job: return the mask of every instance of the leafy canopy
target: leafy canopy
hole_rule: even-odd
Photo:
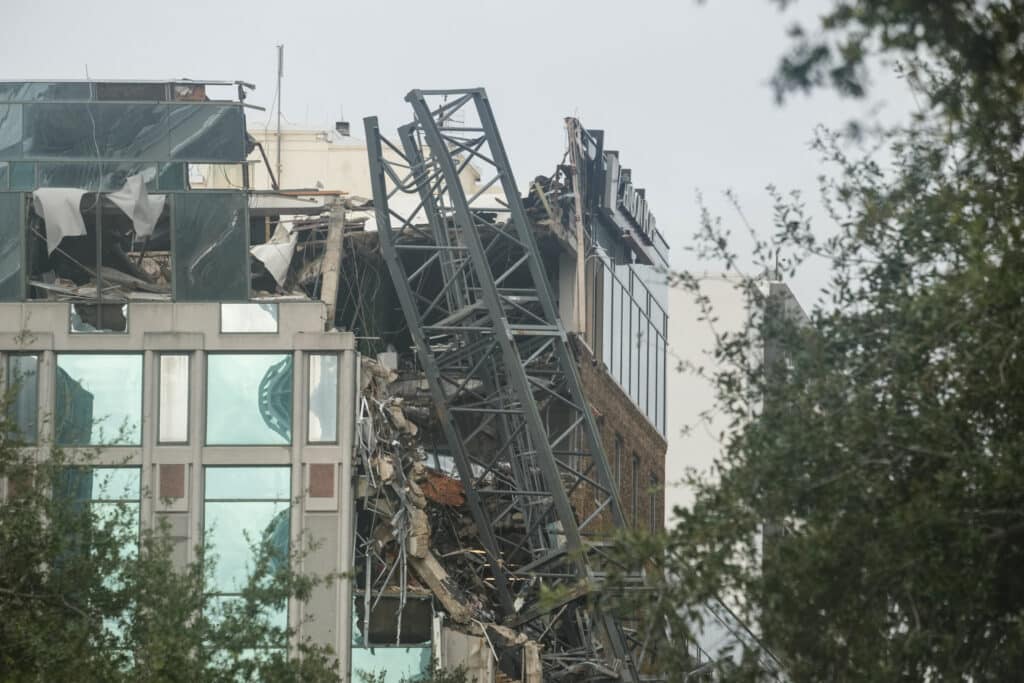
[[[307,601],[315,585],[331,578],[297,574],[292,568],[305,551],[299,548],[284,558],[268,536],[254,541],[251,574],[238,600],[219,601],[207,591],[215,562],[215,548],[196,549],[200,559],[182,568],[173,561],[174,541],[166,524],[139,532],[138,506],[122,503],[87,504],[73,496],[74,481],[98,462],[96,453],[73,459],[57,448],[37,460],[34,449],[22,448],[6,401],[0,400],[0,478],[8,478],[8,496],[0,505],[0,676],[4,681],[158,682],[337,681],[337,663],[332,653],[263,618],[269,610],[286,609],[289,599]],[[284,647],[292,638],[298,642],[291,650]]]
[[[740,281],[751,311],[745,329],[718,334],[717,368],[704,373],[716,388],[724,433],[714,478],[691,478],[697,501],[663,537],[623,539],[622,559],[642,557],[658,564],[643,612],[656,633],[668,623],[676,639],[692,634],[704,607],[722,599],[759,632],[761,641],[722,666],[726,680],[765,679],[764,651],[775,655],[792,681],[1016,681],[1024,666],[1024,359],[1024,1],[921,2],[912,0],[855,0],[831,3],[815,30],[793,29],[793,50],[783,57],[773,82],[779,96],[826,86],[855,97],[867,92],[869,66],[879,57],[900,69],[920,106],[907,124],[877,133],[891,163],[858,153],[838,135],[819,131],[814,145],[833,172],[821,188],[835,236],[822,240],[798,196],[775,193],[775,232],[754,250],[759,272]],[[825,259],[831,275],[806,323],[787,313],[758,283],[778,270],[791,277],[808,259]],[[698,243],[702,255],[736,265],[724,224],[704,213]],[[698,668],[689,651],[676,646],[660,648],[660,667],[675,681]],[[675,282],[700,297],[700,278],[684,273]],[[706,306],[705,323],[716,315]]]

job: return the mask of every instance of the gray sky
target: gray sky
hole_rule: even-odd
[[[0,41],[0,79],[73,79],[90,77],[156,79],[183,77],[251,81],[258,86],[249,102],[269,107],[275,91],[276,43],[286,44],[283,114],[292,124],[331,128],[342,106],[356,136],[362,133],[362,117],[377,114],[388,131],[411,117],[403,95],[411,88],[487,87],[519,184],[540,173],[551,174],[564,149],[563,116],[578,115],[587,127],[605,129],[607,148],[616,149],[638,185],[647,188],[649,203],[673,250],[673,265],[715,270],[717,264],[697,264],[684,250],[697,226],[696,191],[727,223],[740,225],[721,194],[730,187],[738,194],[750,222],[760,231],[770,230],[771,206],[764,186],[803,190],[813,211],[817,207],[816,178],[824,170],[807,145],[816,124],[839,125],[871,105],[841,100],[823,92],[810,98],[798,97],[779,109],[766,82],[786,43],[784,30],[797,16],[812,17],[827,1],[805,0],[785,15],[767,0],[710,0],[703,5],[689,0],[650,2],[495,0],[308,1],[222,0],[160,2],[38,0],[17,3],[5,11],[4,41]],[[908,97],[892,78],[881,78],[874,99],[887,101],[887,119],[908,110]],[[813,301],[825,272],[813,266],[793,284],[805,306]]]

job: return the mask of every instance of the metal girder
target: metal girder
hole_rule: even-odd
[[[503,619],[541,642],[545,680],[640,680],[622,628],[588,596],[603,570],[599,545],[591,543],[626,525],[593,415],[583,394],[576,362],[561,322],[531,225],[523,205],[485,92],[481,89],[411,92],[405,97],[414,110],[414,121],[399,128],[397,145],[381,135],[376,118],[365,119],[372,188],[381,247],[462,483],[488,562],[483,565]],[[481,175],[468,196],[461,176],[468,167]]]

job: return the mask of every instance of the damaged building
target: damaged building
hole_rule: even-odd
[[[610,568],[602,549],[616,528],[659,528],[664,517],[667,246],[631,173],[604,144],[604,133],[566,119],[567,150],[553,150],[553,173],[517,187],[484,90],[412,91],[410,122],[392,134],[367,118],[365,143],[337,142],[328,133],[279,139],[246,128],[247,83],[181,81],[0,83],[0,348],[6,376],[21,376],[16,416],[33,443],[103,449],[103,461],[157,497],[140,499],[142,524],[168,519],[183,563],[209,529],[220,552],[243,553],[244,532],[273,530],[286,542],[306,532],[323,543],[306,561],[305,571],[347,573],[303,604],[276,616],[340,653],[343,681],[387,669],[389,680],[422,674],[432,665],[467,667],[472,680],[646,680],[653,635],[601,609],[592,597]],[[228,597],[239,578],[224,574],[213,589]],[[277,173],[267,158],[270,145],[279,145]]]

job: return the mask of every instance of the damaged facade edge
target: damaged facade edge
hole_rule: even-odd
[[[479,350],[444,348],[444,326],[462,326],[460,343],[490,344],[484,324],[495,310],[524,332],[531,316],[560,332],[582,400],[573,398],[548,340],[522,345],[532,383],[554,370],[558,382],[534,387],[545,432],[526,435],[504,420],[482,420],[476,431],[459,422],[474,400],[501,389],[471,364],[431,383],[397,290],[393,267],[420,277],[416,295],[428,301],[452,296],[445,273],[468,276],[464,295],[480,281],[466,262],[430,260],[415,235],[446,227],[425,215],[391,228],[407,238],[404,253],[382,253],[380,209],[367,175],[355,177],[326,192],[312,185],[277,192],[255,130],[245,131],[245,84],[223,82],[0,84],[0,303],[5,321],[0,337],[5,371],[31,357],[37,365],[36,414],[53,414],[58,396],[74,396],[79,413],[56,416],[80,426],[63,432],[75,447],[102,443],[102,435],[79,427],[104,411],[140,422],[137,446],[129,461],[155,490],[173,494],[169,508],[151,503],[144,521],[167,515],[178,530],[182,560],[222,501],[206,496],[221,466],[284,467],[290,494],[303,496],[290,527],[332,540],[311,569],[354,572],[304,610],[317,618],[302,628],[343,655],[342,678],[385,668],[393,675],[421,673],[433,657],[443,665],[468,664],[474,680],[637,680],[645,665],[631,661],[632,635],[616,625],[625,650],[609,658],[608,626],[584,625],[579,636],[553,638],[537,623],[555,624],[570,604],[584,606],[586,595],[570,595],[549,614],[524,609],[542,584],[571,576],[539,552],[564,547],[565,523],[531,510],[537,502],[563,496],[563,513],[600,536],[619,524],[646,527],[664,515],[657,489],[664,481],[665,305],[657,273],[667,262],[667,248],[646,205],[598,131],[569,127],[578,154],[513,198],[482,175],[477,138],[439,125],[438,134],[459,148],[453,154],[471,225],[488,244],[505,240],[504,259],[521,243],[513,229],[528,230],[535,241],[517,255],[534,268],[505,267],[497,310],[480,304],[450,320],[429,319],[435,329],[425,348],[453,362],[481,358]],[[84,357],[138,358],[139,397],[137,414],[105,395],[101,375]],[[537,474],[500,471],[490,454],[512,444],[526,453],[541,436],[553,443],[545,488],[523,485]],[[520,546],[538,562],[510,558],[511,605],[501,601],[491,558]],[[484,533],[466,500],[483,495],[512,507],[490,513],[497,524]],[[232,393],[247,400],[231,407],[253,434],[238,436],[221,423]],[[579,421],[564,411],[585,409],[602,457],[597,465]],[[410,219],[423,196],[392,196],[392,209]],[[452,412],[465,441],[452,445],[441,421],[442,409]],[[521,203],[518,226],[502,218],[510,203]],[[483,91],[458,91],[463,104],[479,101]],[[487,532],[499,536],[488,551],[480,541]],[[449,197],[436,197],[435,207],[445,212]],[[547,289],[547,314],[536,297]],[[381,162],[401,156],[385,149]],[[587,500],[580,487],[601,493]],[[286,617],[299,620],[298,605]]]

